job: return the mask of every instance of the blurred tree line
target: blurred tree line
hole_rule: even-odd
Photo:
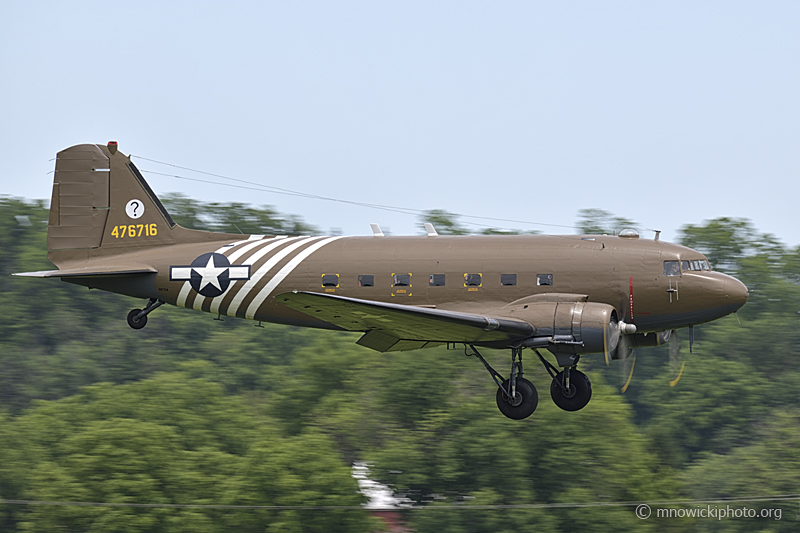
[[[5,313],[0,326],[0,500],[211,505],[216,508],[24,505],[0,504],[0,531],[271,531],[379,531],[382,526],[361,507],[366,501],[350,471],[354,462],[368,462],[371,476],[414,507],[403,510],[407,526],[418,532],[619,531],[797,531],[797,501],[748,503],[753,508],[783,508],[782,519],[639,519],[627,502],[767,496],[800,493],[800,327],[800,250],[787,248],[743,219],[719,219],[683,227],[681,241],[708,254],[714,265],[748,283],[752,297],[738,315],[697,328],[697,354],[687,356],[687,368],[677,388],[668,387],[668,348],[638,350],[633,385],[621,396],[619,365],[588,356],[583,362],[595,388],[591,403],[579,413],[562,412],[547,399],[548,375],[528,357],[527,374],[539,387],[541,404],[532,418],[512,422],[497,412],[492,383],[481,363],[457,350],[437,349],[384,355],[353,344],[359,335],[254,323],[165,306],[158,310],[144,330],[132,331],[124,321],[127,311],[141,302],[60,282],[9,277],[11,272],[52,269],[45,257],[47,214],[45,203],[0,197],[0,292]],[[314,230],[295,217],[239,204],[204,205],[179,195],[164,200],[177,222],[193,228],[250,233],[307,233]],[[598,209],[579,212],[579,231],[611,233],[636,224]],[[466,232],[454,215],[438,210],[429,217],[441,234]],[[508,361],[506,351],[487,354],[500,369]],[[280,509],[230,509],[241,505],[293,507]]]

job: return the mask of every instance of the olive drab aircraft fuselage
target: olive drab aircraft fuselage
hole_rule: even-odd
[[[497,384],[497,404],[504,415],[517,419],[531,415],[539,399],[534,385],[522,376],[522,349],[533,349],[552,377],[551,397],[562,410],[580,410],[592,396],[589,378],[575,368],[582,354],[599,353],[610,359],[626,359],[635,347],[663,345],[672,331],[715,320],[738,310],[748,299],[747,287],[734,278],[712,270],[703,254],[683,246],[642,238],[630,230],[619,235],[553,236],[530,235],[486,236],[442,236],[429,226],[427,236],[384,236],[376,227],[372,236],[271,236],[216,233],[186,229],[175,223],[133,163],[113,143],[76,145],[57,154],[48,230],[48,257],[59,270],[17,274],[32,277],[58,277],[64,281],[148,300],[147,306],[130,312],[127,323],[137,330],[145,325],[150,312],[165,303],[220,315],[260,321],[363,333],[357,343],[383,353],[461,343],[482,361]],[[476,347],[511,349],[511,374],[504,378],[484,360]],[[544,348],[555,356],[557,367],[546,360],[539,350]]]

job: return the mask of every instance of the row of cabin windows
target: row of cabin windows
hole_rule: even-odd
[[[482,273],[464,273],[464,287],[482,287]],[[411,274],[396,273],[392,275],[393,287],[411,287]],[[339,287],[339,274],[322,274],[322,287]],[[517,286],[517,274],[500,274],[500,284],[503,286]],[[445,286],[446,274],[431,274],[429,278],[429,286]],[[358,287],[370,287],[374,286],[374,275],[358,275]],[[537,274],[537,285],[542,286],[546,286],[553,285],[553,274]]]

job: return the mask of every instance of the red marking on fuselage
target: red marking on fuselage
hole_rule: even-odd
[[[630,320],[632,324],[635,323],[634,318],[634,309],[633,286],[633,278],[631,275],[629,278],[629,294],[630,316]]]

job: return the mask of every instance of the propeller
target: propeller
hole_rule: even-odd
[[[670,358],[670,386],[674,387],[679,381],[685,366],[685,361],[680,350],[680,340],[676,330],[672,330],[661,333],[654,333],[643,337],[639,335],[622,335],[614,349],[606,352],[606,364],[609,365],[612,359],[620,361],[621,379],[622,384],[620,391],[624,394],[631,384],[636,360],[635,348],[648,346],[659,346],[669,342]],[[690,354],[692,350],[692,346],[694,341],[693,328],[690,326]]]

